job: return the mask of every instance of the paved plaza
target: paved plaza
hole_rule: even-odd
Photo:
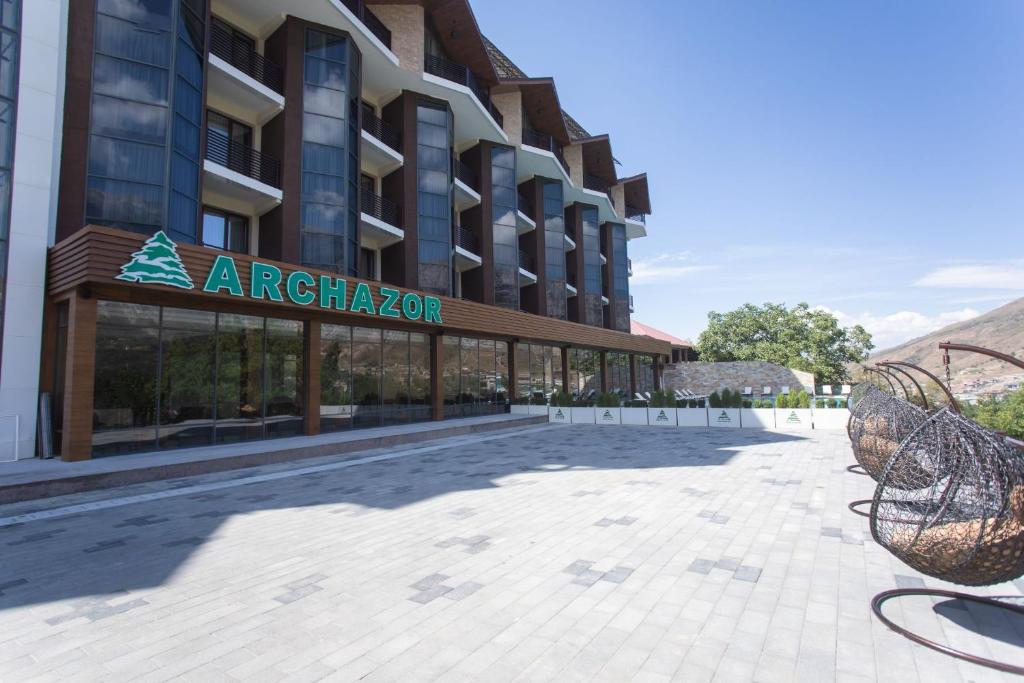
[[[1012,678],[911,644],[871,618],[869,598],[895,586],[946,586],[910,570],[871,541],[867,520],[846,510],[848,501],[871,497],[872,481],[844,470],[853,460],[845,432],[784,433],[639,427],[545,425],[508,432],[464,436],[409,446],[127,487],[0,507],[0,680],[107,681],[218,680],[512,681],[992,681]],[[1008,661],[1024,661],[1024,628],[984,608],[911,597],[886,609],[898,621],[953,645]],[[1024,581],[974,591],[1021,598]]]

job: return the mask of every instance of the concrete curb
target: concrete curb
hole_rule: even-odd
[[[83,474],[15,484],[0,487],[0,505],[54,497],[83,492],[163,480],[227,471],[328,456],[342,455],[382,448],[392,447],[471,434],[514,429],[548,422],[547,415],[522,416],[514,422],[502,421],[463,425],[423,432],[372,437],[327,444],[320,444],[203,460],[90,474]]]

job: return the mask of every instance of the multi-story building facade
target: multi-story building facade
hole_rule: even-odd
[[[608,135],[592,135],[562,109],[553,79],[528,77],[481,34],[468,2],[322,0],[110,0],[40,0],[57,7],[58,35],[50,155],[55,161],[49,215],[35,217],[49,247],[47,278],[34,280],[46,308],[30,403],[43,405],[42,441],[66,460],[504,411],[509,401],[564,391],[581,394],[612,390],[627,394],[656,387],[665,342],[630,334],[629,241],[646,235],[645,216],[651,211],[645,174],[618,179]],[[2,376],[9,376],[7,315]]]

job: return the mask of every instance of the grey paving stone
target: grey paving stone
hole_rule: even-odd
[[[897,588],[925,588],[925,583],[922,579],[918,577],[896,574],[894,578]]]
[[[438,584],[417,593],[409,598],[411,601],[423,604],[429,603],[433,600],[446,594],[454,589],[442,584]]]
[[[115,525],[115,528],[132,527],[141,527],[164,523],[169,521],[169,518],[163,517],[158,517],[154,515],[146,515],[144,516],[129,518],[120,523]]]
[[[842,538],[842,530],[838,528],[832,527],[822,527],[821,532],[821,536],[829,537]]]
[[[708,574],[715,565],[717,563],[713,560],[707,559],[699,559],[699,558],[692,561],[688,567],[687,571],[703,574]]]
[[[632,575],[635,570],[629,567],[617,566],[603,575],[602,580],[608,581],[614,583],[622,583]]]
[[[734,571],[734,578],[741,581],[753,582],[757,582],[761,576],[762,569],[756,567],[741,565]]]
[[[445,598],[453,600],[460,600],[471,595],[481,589],[483,585],[471,581],[460,584],[444,594]]]
[[[588,569],[578,574],[572,581],[572,583],[585,586],[591,586],[604,577],[606,573]]]
[[[10,591],[13,589],[28,584],[28,580],[23,578],[2,582],[0,582],[0,596],[6,595],[4,593]]]
[[[82,552],[87,553],[95,553],[123,547],[130,541],[134,540],[137,536],[132,535],[114,539],[109,539],[100,541],[93,545],[82,549]]]
[[[595,563],[591,561],[581,560],[576,560],[562,571],[570,574],[579,575],[589,570]]]
[[[446,575],[434,573],[421,579],[410,586],[412,588],[419,591],[425,591],[444,582],[450,577]]]
[[[731,558],[723,557],[716,561],[713,568],[730,571],[734,571],[741,565],[741,560],[737,558]]]

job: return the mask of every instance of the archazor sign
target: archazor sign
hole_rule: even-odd
[[[328,275],[315,276],[302,270],[292,272],[285,278],[280,268],[271,264],[254,261],[250,263],[250,284],[248,292],[243,288],[234,258],[222,254],[217,256],[208,273],[202,288],[203,292],[267,301],[282,302],[286,300],[301,306],[316,306],[323,309],[442,324],[441,300],[437,297],[409,292],[404,294],[399,290],[384,285],[377,288],[381,303],[377,307],[369,284],[356,283],[349,302],[347,280]],[[115,279],[145,284],[159,284],[193,290],[194,284],[177,252],[176,245],[163,231],[158,231],[132,256],[132,260],[121,267],[121,272]]]

